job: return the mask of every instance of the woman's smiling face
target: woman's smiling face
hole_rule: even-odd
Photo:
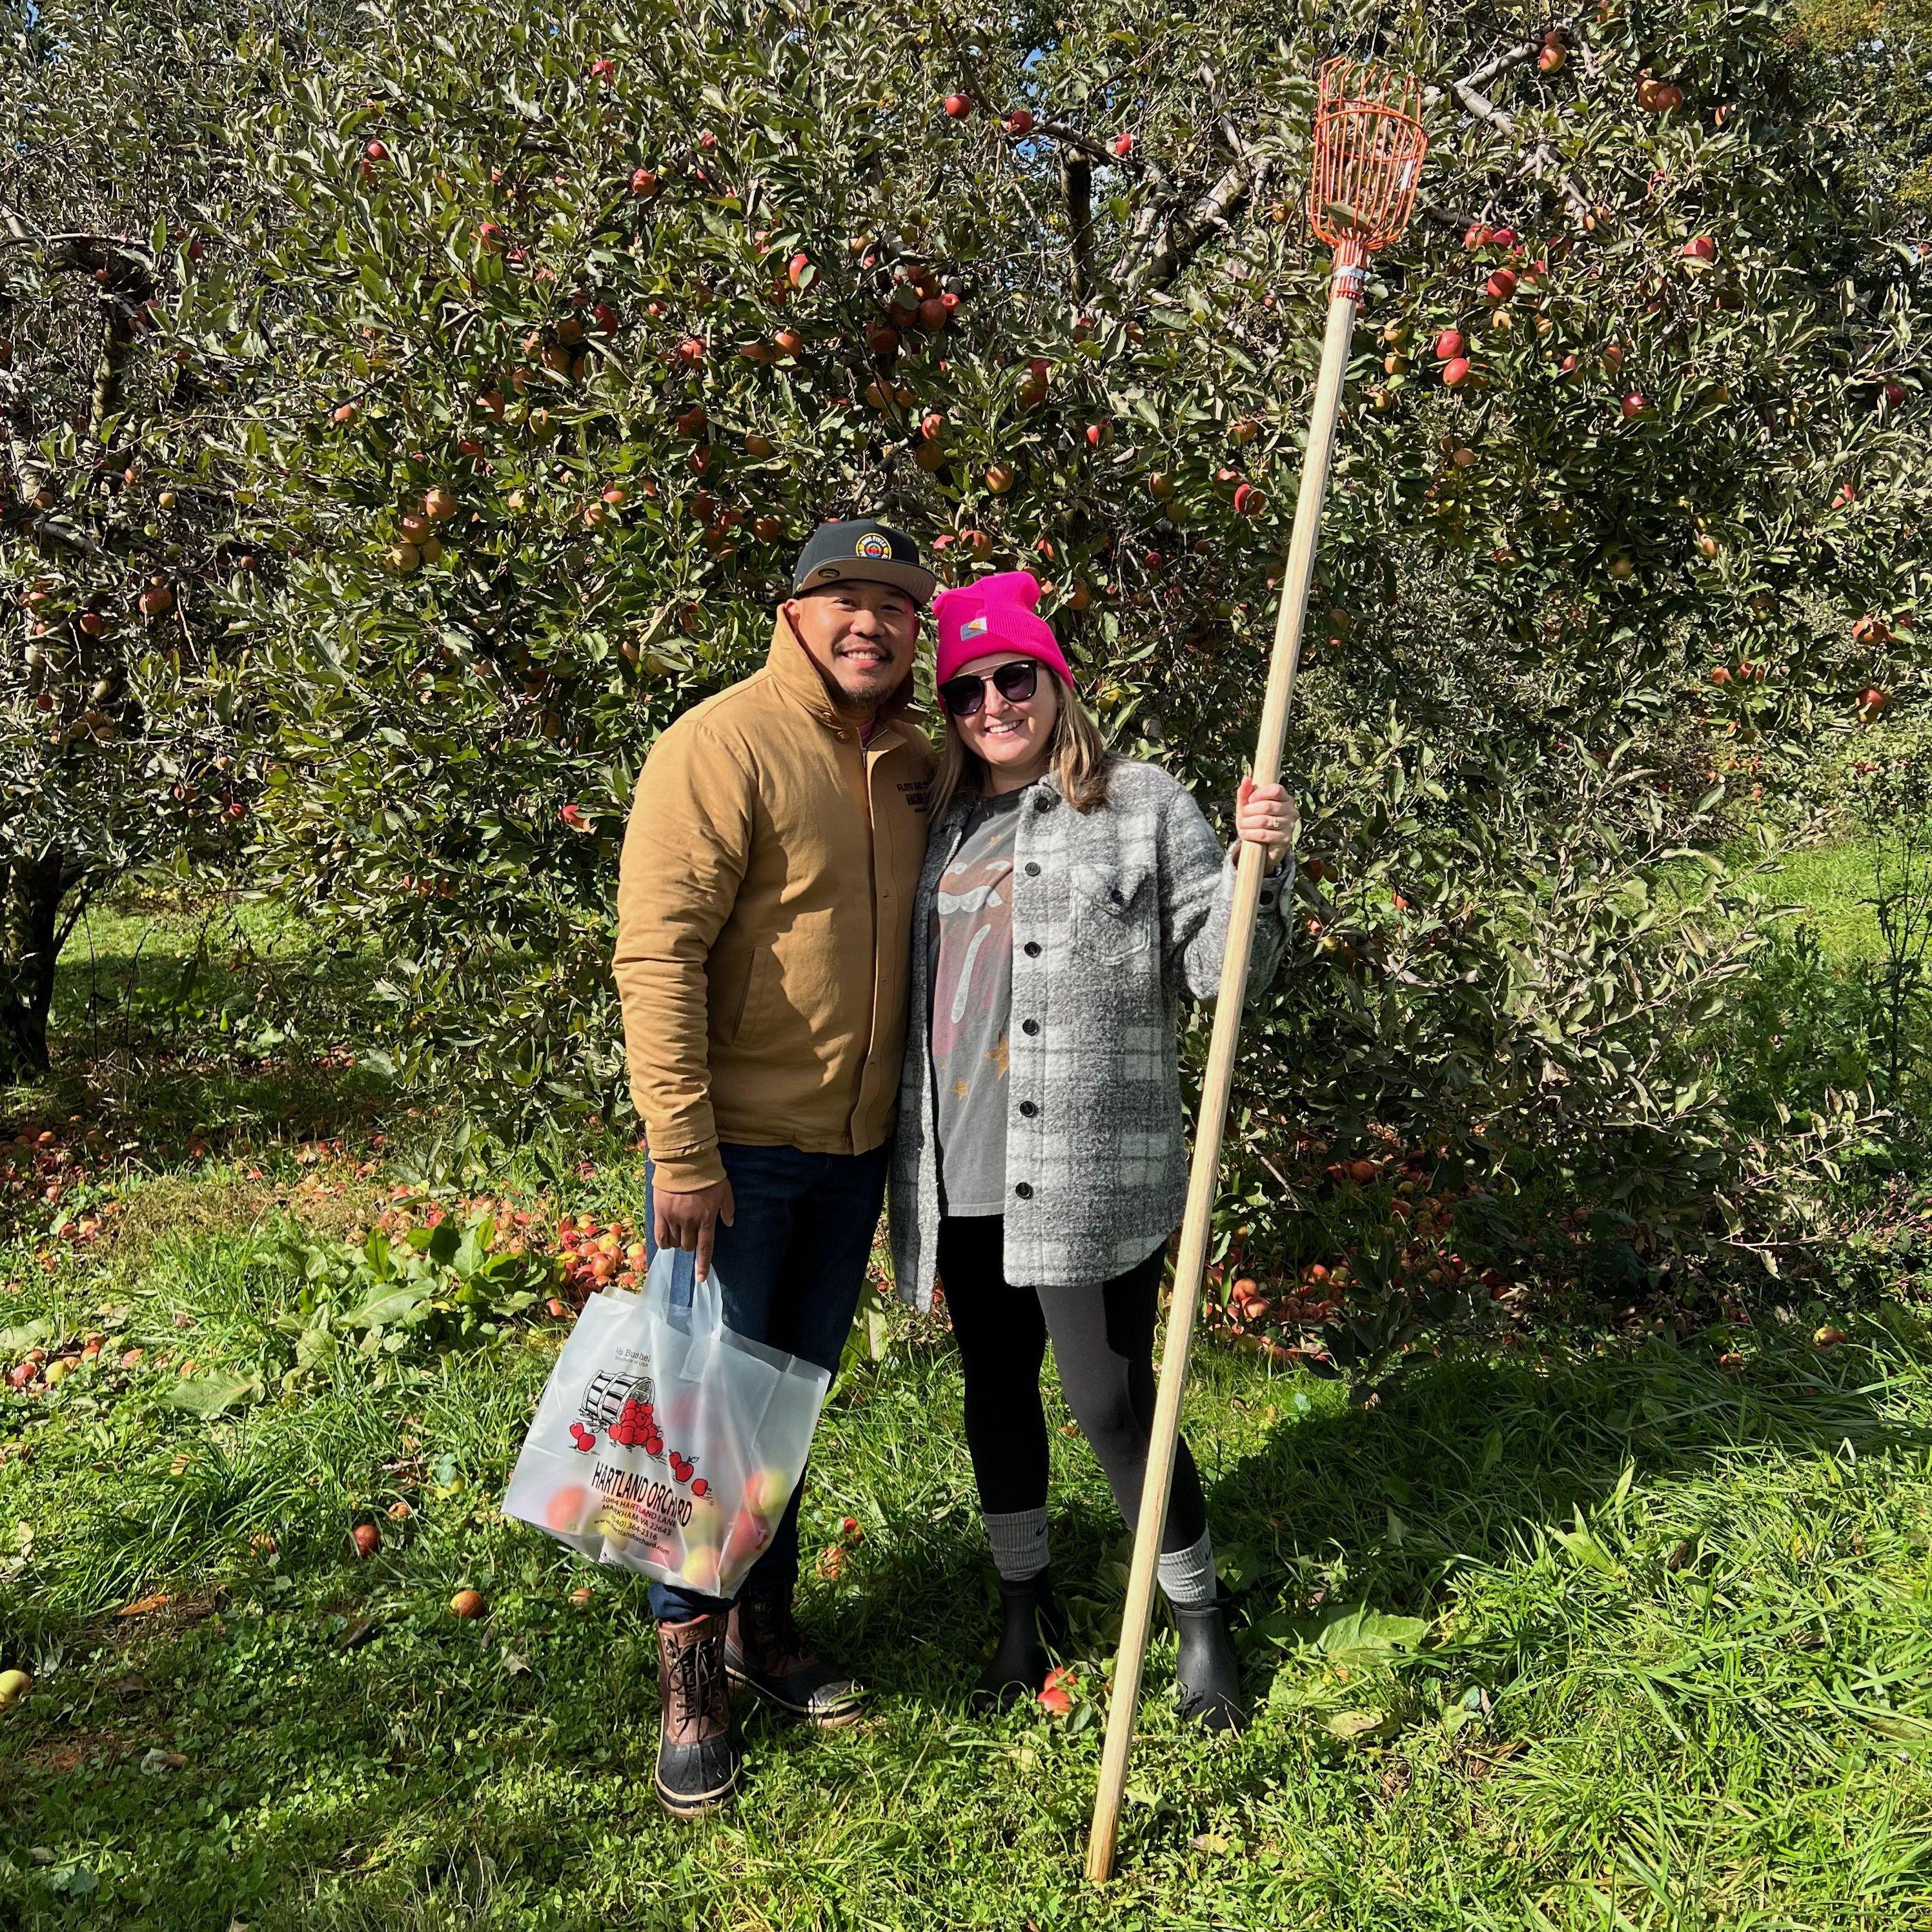
[[[1008,699],[990,680],[992,671],[1014,659],[1011,651],[1000,651],[976,658],[961,667],[955,676],[982,678],[982,704],[975,712],[950,719],[967,749],[984,762],[994,790],[1005,789],[1000,782],[1028,783],[1044,770],[1059,706],[1057,682],[1045,666],[1037,666],[1034,695],[1022,700]]]

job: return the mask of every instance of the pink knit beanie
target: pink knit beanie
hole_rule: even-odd
[[[1070,688],[1073,676],[1051,626],[1036,613],[1041,586],[1029,572],[995,573],[938,593],[932,605],[938,634],[935,681],[943,683],[967,662],[998,652],[1036,660],[1052,669]]]

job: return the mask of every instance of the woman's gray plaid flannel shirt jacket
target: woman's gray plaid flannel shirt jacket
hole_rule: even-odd
[[[1218,988],[1234,884],[1234,864],[1186,790],[1159,766],[1123,760],[1112,767],[1106,806],[1083,814],[1068,806],[1052,776],[1040,780],[1022,808],[1015,838],[1004,1254],[1006,1279],[1024,1286],[1097,1284],[1136,1264],[1168,1236],[1183,1215],[1188,1166],[1178,1072],[1178,1035],[1182,999],[1211,1000]],[[932,829],[913,913],[910,1002],[890,1195],[895,1274],[901,1296],[922,1310],[931,1304],[940,1208],[930,1040],[929,924],[938,881],[962,840],[968,806],[959,802]],[[1284,950],[1286,878],[1264,884],[1248,984],[1250,999],[1270,981]]]

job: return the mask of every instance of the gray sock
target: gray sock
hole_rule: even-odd
[[[1181,1607],[1202,1606],[1213,1601],[1217,1592],[1211,1537],[1205,1531],[1196,1542],[1184,1550],[1160,1556],[1157,1573],[1160,1586],[1172,1604]]]
[[[1044,1508],[1005,1514],[982,1514],[982,1518],[995,1566],[1000,1577],[1008,1582],[1018,1582],[1036,1575],[1047,1567],[1048,1558],[1047,1511]]]

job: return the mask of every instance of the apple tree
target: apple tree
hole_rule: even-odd
[[[1301,217],[1316,64],[1336,50],[1378,50],[1422,74],[1434,147],[1416,224],[1376,265],[1358,338],[1292,752],[1307,815],[1302,946],[1247,1060],[1244,1186],[1282,1198],[1284,1148],[1394,1129],[1616,1196],[1659,1241],[1712,1224],[1738,1234],[1773,1193],[1688,1042],[1748,956],[1744,888],[1718,858],[1788,759],[1916,677],[1926,478],[1924,250],[1900,231],[1900,187],[1861,153],[1858,104],[1892,79],[1774,13],[1697,0],[1540,17],[1470,5],[1432,14],[1420,39],[1330,38],[1256,5],[1217,3],[1190,19],[1119,0],[1010,19],[866,3],[835,11],[724,0],[537,20],[493,0],[453,19],[393,8],[332,68],[289,70],[250,128],[268,200],[259,244],[191,264],[168,328],[183,369],[230,371],[236,411],[217,459],[259,568],[231,580],[226,621],[260,644],[260,698],[274,728],[260,824],[265,864],[292,901],[387,958],[393,1066],[533,1113],[623,1105],[608,963],[616,847],[638,766],[667,720],[758,662],[797,544],[820,518],[876,511],[917,534],[948,574],[1031,567],[1095,706],[1123,746],[1168,760],[1211,801],[1232,794],[1257,701],[1319,340],[1327,267]]]
[[[248,196],[232,134],[268,63],[301,56],[320,10],[289,9],[272,32],[220,0],[160,16],[88,0],[46,0],[0,22],[0,1083],[46,1066],[47,1018],[60,946],[92,898],[130,866],[178,852],[219,853],[230,846],[246,795],[232,666],[224,665],[214,587],[252,564],[234,535],[227,486],[213,476],[203,434],[227,406],[224,376],[184,366],[161,350],[157,320],[178,292],[184,267],[222,248]]]

